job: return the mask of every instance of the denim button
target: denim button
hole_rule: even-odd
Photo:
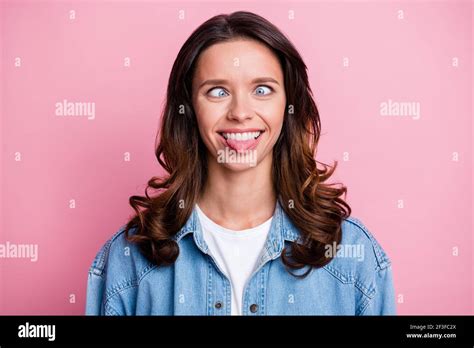
[[[220,309],[222,307],[222,303],[219,301],[218,300],[215,304],[215,308]]]
[[[253,313],[257,312],[258,308],[258,305],[256,304],[252,304],[250,307],[250,311]]]

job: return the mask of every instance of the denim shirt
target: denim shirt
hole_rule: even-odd
[[[242,303],[242,315],[396,315],[396,308],[391,263],[386,253],[361,221],[351,216],[343,220],[341,246],[334,259],[324,267],[312,270],[306,278],[299,279],[289,274],[281,260],[282,249],[294,242],[301,243],[300,233],[277,202],[270,230],[260,257],[252,274],[244,287]],[[231,315],[231,283],[217,265],[204,240],[196,209],[195,207],[188,220],[178,233],[171,238],[179,244],[180,253],[174,264],[167,266],[158,266],[145,259],[137,245],[126,240],[123,225],[102,247],[93,261],[88,274],[86,308],[86,315]],[[308,269],[305,268],[291,272],[299,275]]]

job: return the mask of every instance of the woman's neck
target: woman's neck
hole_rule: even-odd
[[[203,212],[212,220],[223,227],[234,230],[241,230],[251,228],[263,223],[273,216],[276,202],[276,194],[273,187],[272,176],[272,158],[269,154],[262,162],[255,166],[242,171],[231,170],[216,162],[214,158],[211,158],[208,164],[208,173],[207,182],[202,194],[198,199],[197,203]]]

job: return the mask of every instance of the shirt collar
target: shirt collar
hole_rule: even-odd
[[[284,247],[284,241],[295,242],[302,245],[303,243],[299,230],[294,225],[288,216],[284,211],[279,202],[277,202],[270,228],[269,234],[267,238],[265,246],[271,257],[272,256],[279,255]],[[192,212],[184,226],[171,238],[179,244],[179,243],[184,236],[192,232],[196,244],[203,252],[208,253],[208,247],[203,238],[202,230],[197,211],[195,205]]]

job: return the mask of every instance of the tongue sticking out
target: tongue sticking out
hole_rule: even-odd
[[[241,140],[230,139],[226,139],[226,143],[227,143],[229,147],[236,151],[240,152],[248,150],[255,148],[258,143],[259,139],[258,137],[257,139]]]

